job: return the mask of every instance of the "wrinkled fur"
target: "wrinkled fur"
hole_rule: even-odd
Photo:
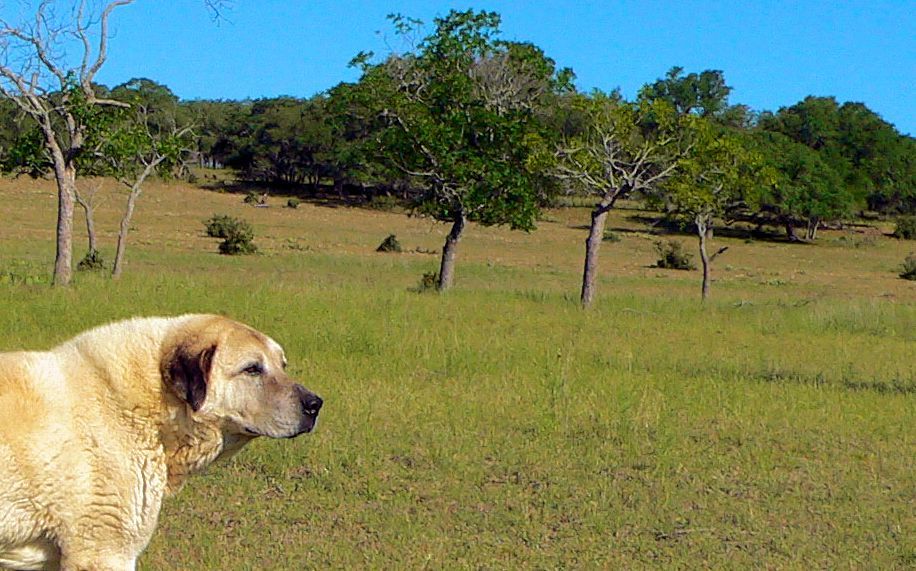
[[[153,535],[163,497],[178,491],[188,476],[237,450],[258,435],[290,437],[312,429],[321,400],[289,380],[284,373],[285,357],[279,345],[259,332],[220,316],[190,315],[173,318],[147,318],[114,323],[84,333],[47,352],[0,353],[0,569],[135,570],[136,559]],[[239,372],[249,360],[264,363],[262,376]]]

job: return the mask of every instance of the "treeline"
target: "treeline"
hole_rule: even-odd
[[[864,104],[814,96],[775,111],[757,111],[729,101],[731,90],[721,70],[688,73],[677,67],[642,88],[637,97],[629,101],[618,92],[579,93],[575,88],[573,70],[558,67],[537,45],[500,39],[498,13],[455,10],[435,21],[431,33],[418,20],[392,15],[394,31],[410,47],[382,55],[361,52],[350,64],[362,71],[359,81],[341,84],[311,98],[282,97],[247,101],[180,101],[166,86],[141,78],[110,89],[96,85],[98,97],[125,101],[144,111],[142,122],[148,134],[189,125],[192,129],[185,159],[205,168],[232,168],[244,179],[309,192],[330,192],[360,197],[395,194],[423,213],[453,224],[444,248],[439,277],[441,290],[450,284],[455,249],[468,221],[532,229],[540,208],[571,192],[595,196],[588,257],[596,254],[607,212],[622,198],[645,198],[674,222],[698,232],[706,271],[705,241],[715,223],[737,220],[783,228],[790,240],[816,239],[818,227],[866,212],[887,216],[916,214],[916,139],[902,134]],[[6,171],[41,175],[53,167],[38,127],[11,100],[0,100],[0,165]],[[91,174],[101,161],[79,165],[82,174]],[[587,303],[589,278],[587,262],[582,297]],[[111,151],[98,146],[93,156],[103,157]],[[110,137],[111,129],[97,129],[100,138]]]
[[[678,114],[696,115],[724,130],[746,136],[779,174],[770,197],[758,204],[760,217],[806,226],[814,220],[837,220],[865,210],[885,214],[916,213],[916,139],[904,135],[861,102],[839,103],[835,98],[810,96],[792,106],[758,113],[743,105],[729,103],[730,89],[722,72],[712,70],[687,74],[675,67],[663,78],[646,85],[638,97],[669,102]],[[390,126],[376,108],[382,101],[371,101],[363,83],[343,84],[311,98],[282,97],[243,101],[221,100],[180,101],[167,87],[148,79],[136,79],[109,90],[101,87],[102,95],[139,102],[151,110],[173,114],[175,123],[193,126],[195,162],[204,167],[232,167],[245,179],[273,184],[304,186],[316,190],[328,184],[340,193],[346,184],[349,191],[370,193],[397,188],[410,194],[410,178],[405,170],[392,167],[390,157],[383,157],[376,139]],[[0,100],[0,163],[5,171],[38,174],[51,166],[38,151],[38,129],[9,100]],[[574,92],[569,75],[550,87],[556,91],[551,97],[529,97],[533,115],[545,140],[561,141],[579,134],[585,127],[581,100],[608,94]],[[517,103],[522,91],[544,89],[534,85],[512,85],[512,80],[523,83],[531,77],[518,77],[492,63],[475,71],[488,75],[489,87],[502,89],[506,105]],[[554,66],[535,46],[525,45],[539,60],[531,65]]]

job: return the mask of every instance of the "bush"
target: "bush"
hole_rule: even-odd
[[[246,204],[251,204],[256,205],[261,203],[261,198],[257,193],[253,191],[249,191],[246,195],[243,201]]]
[[[232,229],[245,222],[231,216],[225,215],[215,215],[204,222],[207,236],[217,238],[227,238]]]
[[[298,198],[292,197],[294,198],[289,198],[287,202],[287,207],[293,209],[297,209],[301,202]]]
[[[105,269],[105,262],[100,252],[94,249],[89,251],[79,263],[78,262],[77,269],[79,271],[101,271]]]
[[[903,271],[900,275],[900,277],[907,280],[916,281],[916,255],[910,254],[904,261],[903,267]]]
[[[439,276],[438,272],[431,272],[423,274],[416,290],[421,293],[431,291],[436,291],[438,288]]]
[[[602,240],[606,242],[617,243],[615,242],[620,242],[621,239],[619,235],[611,230],[605,230]]]
[[[254,232],[250,224],[243,220],[225,215],[216,215],[204,222],[208,236],[224,239],[219,245],[219,253],[229,255],[251,254],[257,252],[257,246],[253,244]]]
[[[402,247],[397,239],[395,234],[391,234],[380,244],[376,250],[378,252],[394,252],[398,253],[402,252]]]
[[[916,239],[916,216],[905,216],[898,218],[896,224],[896,228],[893,236],[899,239],[912,240]]]
[[[657,263],[657,267],[666,269],[689,270],[696,269],[692,261],[692,256],[683,250],[683,246],[680,242],[673,240],[668,240],[664,242],[659,241],[654,244],[659,257]]]
[[[388,212],[398,212],[403,206],[402,201],[395,196],[387,195],[376,195],[371,197],[367,205],[370,209]]]

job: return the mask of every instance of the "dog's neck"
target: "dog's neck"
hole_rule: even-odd
[[[215,461],[230,457],[255,437],[232,434],[224,430],[220,421],[213,419],[195,418],[185,403],[173,403],[168,407],[169,413],[160,425],[160,432],[167,472],[166,494],[170,495],[178,491],[183,485],[188,477],[203,470]]]

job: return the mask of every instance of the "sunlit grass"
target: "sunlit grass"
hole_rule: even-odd
[[[410,292],[438,260],[429,254],[382,255],[371,251],[390,229],[409,247],[438,248],[443,229],[415,219],[344,209],[244,209],[237,197],[166,188],[140,212],[128,272],[120,282],[81,274],[70,289],[49,289],[41,283],[50,264],[50,235],[35,221],[36,238],[23,242],[4,226],[0,261],[16,275],[34,275],[33,283],[0,283],[0,348],[45,348],[95,324],[135,315],[222,312],[267,331],[288,349],[291,372],[327,400],[317,432],[292,441],[260,441],[192,482],[167,504],[141,569],[474,568],[758,568],[903,569],[916,563],[915,458],[916,326],[913,286],[884,273],[900,244],[882,238],[860,262],[861,249],[830,245],[802,246],[733,240],[708,306],[699,304],[697,274],[652,270],[651,240],[629,236],[603,250],[601,295],[593,311],[581,312],[575,298],[583,232],[552,222],[530,235],[472,227],[459,255],[457,288],[445,296]],[[201,221],[215,211],[250,217],[264,240],[260,257],[226,258],[215,255],[215,241],[203,238]],[[190,211],[169,218],[183,199]],[[28,224],[29,209],[16,206]],[[289,239],[310,249],[286,247]]]

